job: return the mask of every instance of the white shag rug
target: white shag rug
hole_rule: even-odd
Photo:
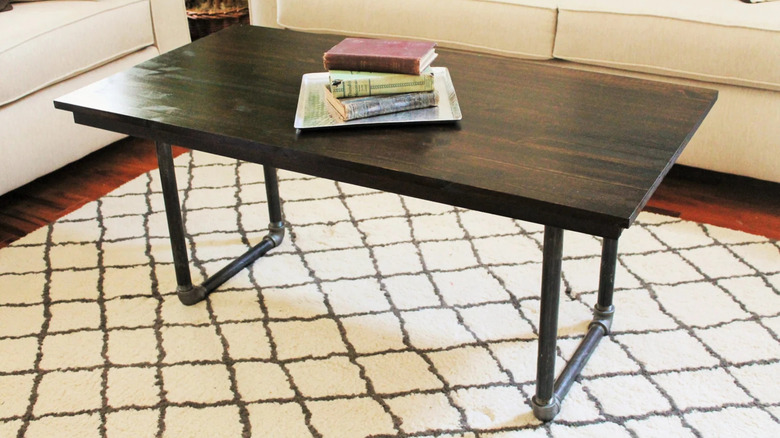
[[[178,302],[157,171],[153,171],[0,251],[0,437],[374,437],[780,437],[780,245],[766,238],[644,212],[621,239],[615,296],[616,314],[612,334],[604,339],[568,396],[556,421],[543,425],[534,418],[528,401],[534,390],[543,230],[540,226],[282,171],[278,172],[288,230],[283,245],[243,271],[203,302],[188,308]],[[215,271],[263,237],[268,222],[261,166],[195,153],[176,160],[195,281]],[[564,278],[559,327],[559,370],[585,331],[595,299],[601,240],[567,231],[564,240]]]

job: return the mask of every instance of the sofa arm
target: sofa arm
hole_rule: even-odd
[[[277,0],[249,0],[250,22],[253,25],[277,28],[282,28],[277,22]]]
[[[151,12],[156,45],[161,54],[191,42],[184,0],[150,0]]]

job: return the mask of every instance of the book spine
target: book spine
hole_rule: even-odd
[[[386,72],[416,75],[420,75],[420,64],[418,59],[389,57],[362,56],[327,54],[324,58],[324,67],[328,70],[348,70],[359,71]]]
[[[331,91],[335,97],[340,98],[357,97],[379,95],[409,93],[431,91],[434,89],[434,80],[433,75],[423,75],[419,76],[403,75],[395,75],[389,74],[385,75],[361,76],[358,74],[352,79],[331,79]]]
[[[384,96],[377,98],[364,98],[351,101],[342,101],[345,109],[345,120],[351,120],[423,108],[435,106],[438,104],[438,93],[434,92],[412,93]]]

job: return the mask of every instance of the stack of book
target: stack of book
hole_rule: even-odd
[[[436,106],[438,103],[438,95],[434,88],[434,76],[430,66],[436,55],[434,42],[355,38],[347,38],[324,53],[323,58],[324,67],[329,71],[329,82],[325,88],[325,98],[344,121]]]

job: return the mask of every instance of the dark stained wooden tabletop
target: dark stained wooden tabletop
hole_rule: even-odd
[[[439,56],[433,65],[448,67],[464,117],[461,121],[441,124],[401,125],[297,131],[293,127],[302,74],[324,71],[321,54],[344,37],[245,26],[233,26],[56,100],[55,107],[72,112],[78,123],[310,174],[478,210],[613,238],[629,227],[717,99],[716,91],[574,70],[491,55],[437,48]]]

